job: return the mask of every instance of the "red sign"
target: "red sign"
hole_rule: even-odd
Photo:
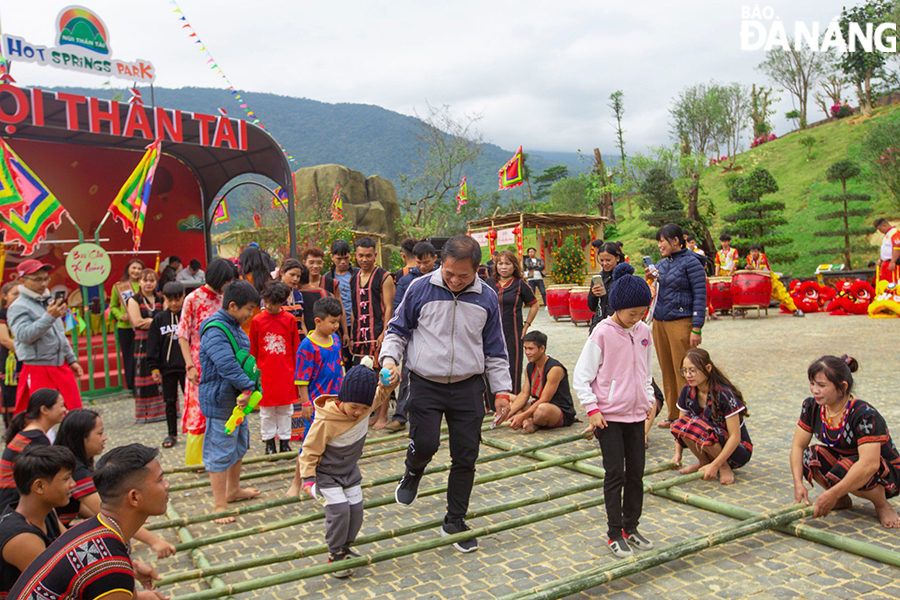
[[[166,141],[243,150],[248,150],[246,121],[219,116],[187,112],[159,107],[146,107],[139,103],[123,103],[63,92],[49,92],[34,88],[21,88],[8,84],[0,84],[0,123],[13,126],[30,125],[42,127],[56,127],[45,116],[65,112],[65,129],[124,137],[137,137],[152,141],[158,138]],[[186,139],[185,132],[188,128],[192,135]],[[11,97],[14,102],[9,102],[7,96]]]

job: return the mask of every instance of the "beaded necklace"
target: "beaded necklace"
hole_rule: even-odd
[[[842,417],[839,426],[837,436],[833,442],[828,438],[826,423],[827,422],[825,406],[820,406],[820,419],[822,423],[822,441],[831,448],[837,445],[841,438],[848,419],[854,399],[851,397],[848,401],[843,411]]]

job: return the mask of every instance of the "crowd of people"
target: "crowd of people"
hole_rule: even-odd
[[[336,241],[329,250],[333,268],[324,273],[324,251],[311,247],[274,269],[263,250],[248,246],[237,262],[213,259],[205,271],[171,257],[161,275],[133,260],[125,269],[133,290],[119,313],[132,339],[134,408],[138,421],[167,420],[164,448],[175,447],[180,432],[187,433],[186,464],[202,466],[209,476],[214,511],[224,513],[231,502],[260,496],[258,488],[241,486],[242,461],[250,446],[250,420],[238,418],[258,403],[263,452],[296,457],[296,470],[285,495],[305,494],[324,504],[329,564],[359,556],[352,546],[364,520],[360,459],[368,429],[410,430],[404,473],[393,494],[399,506],[413,504],[447,421],[451,462],[442,536],[470,531],[466,521],[485,415],[525,435],[578,423],[575,400],[580,403],[602,453],[608,546],[617,558],[654,547],[640,531],[647,432],[660,412],[673,437],[674,462],[683,474],[699,472],[728,486],[753,454],[744,395],[700,346],[708,312],[704,260],[678,225],[667,224],[655,235],[662,260],[650,268],[651,279],[637,277],[617,243],[597,244],[598,274],[588,299],[595,316],[570,381],[568,367],[548,354],[548,336],[531,328],[539,309],[545,265],[531,249],[521,265],[515,252],[497,252],[486,270],[478,242],[463,234],[446,240],[440,253],[427,241],[408,240],[403,243],[404,267],[391,274],[377,265],[373,240]],[[136,597],[163,598],[152,586],[157,571],[128,557],[131,538],[147,543],[160,559],[174,554],[175,548],[142,526],[148,517],[165,513],[168,487],[155,450],[135,443],[104,452],[107,439],[100,413],[82,408],[75,378],[82,374],[59,322],[63,305],[46,291],[49,267],[34,260],[19,264],[19,286],[2,288],[0,346],[22,363],[0,465],[0,594],[9,597],[130,598],[138,581],[147,588]],[[796,501],[809,503],[807,481],[824,488],[815,501],[815,517],[850,504],[851,494],[870,501],[884,527],[900,527],[900,519],[888,500],[900,493],[900,459],[883,418],[874,407],[853,395],[854,358],[824,356],[808,367],[811,395],[802,404],[790,458]],[[731,269],[739,258],[726,246],[716,270]],[[478,539],[470,536],[453,544],[461,553],[478,550]],[[181,273],[203,276],[203,282],[187,295]],[[748,258],[756,268],[769,267],[758,250]],[[654,355],[663,376],[659,387],[651,375]],[[182,422],[178,423],[179,387],[185,401]],[[349,577],[352,569],[333,570],[334,577]],[[84,547],[98,548],[88,559],[79,554]],[[697,461],[683,466],[684,448]],[[220,516],[215,523],[230,524],[235,516]]]

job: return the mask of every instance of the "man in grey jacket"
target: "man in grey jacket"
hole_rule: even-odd
[[[508,397],[511,386],[507,353],[500,319],[498,298],[494,292],[476,276],[482,250],[470,236],[458,235],[450,238],[442,248],[442,268],[412,281],[397,312],[388,323],[380,354],[380,363],[390,370],[392,384],[402,376],[398,367],[405,348],[410,390],[407,410],[410,426],[410,443],[407,454],[405,473],[394,493],[398,504],[411,505],[417,496],[419,483],[426,467],[439,447],[441,420],[445,417],[449,426],[451,467],[448,479],[447,510],[441,532],[444,537],[471,529],[464,521],[474,480],[475,465],[478,455],[484,413],[485,377],[498,397]],[[457,550],[467,553],[478,549],[477,539],[472,538],[453,544]]]
[[[7,315],[8,325],[13,335],[17,359],[23,365],[19,380],[15,413],[23,412],[32,393],[40,388],[49,388],[57,390],[63,395],[67,409],[71,410],[82,407],[80,392],[76,378],[83,377],[83,369],[79,364],[67,337],[62,319],[67,309],[65,299],[53,299],[48,289],[52,266],[32,259],[21,262],[17,270],[20,281],[18,298],[10,305]]]

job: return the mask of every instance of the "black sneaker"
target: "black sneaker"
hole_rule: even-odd
[[[292,451],[289,440],[279,440],[279,453],[291,452]]]
[[[446,537],[455,534],[471,530],[471,527],[466,523],[464,519],[451,519],[445,516],[441,531],[441,536]],[[456,542],[452,545],[460,552],[467,553],[478,550],[478,542],[476,538],[472,538],[467,540]]]
[[[611,552],[618,558],[628,558],[633,556],[633,552],[624,538],[608,539],[608,546]]]
[[[342,579],[350,577],[355,570],[348,568],[335,571],[329,573],[333,578]],[[340,552],[339,554],[329,554],[328,564],[342,561],[353,557]]]
[[[418,493],[418,488],[422,475],[413,473],[407,470],[399,483],[395,491],[395,499],[398,504],[409,506],[416,500]]]
[[[633,532],[629,533],[623,531],[623,535],[628,544],[640,550],[651,550],[653,547],[653,543],[642,535],[635,529]]]
[[[271,455],[276,453],[276,446],[275,439],[265,440],[265,455]]]

